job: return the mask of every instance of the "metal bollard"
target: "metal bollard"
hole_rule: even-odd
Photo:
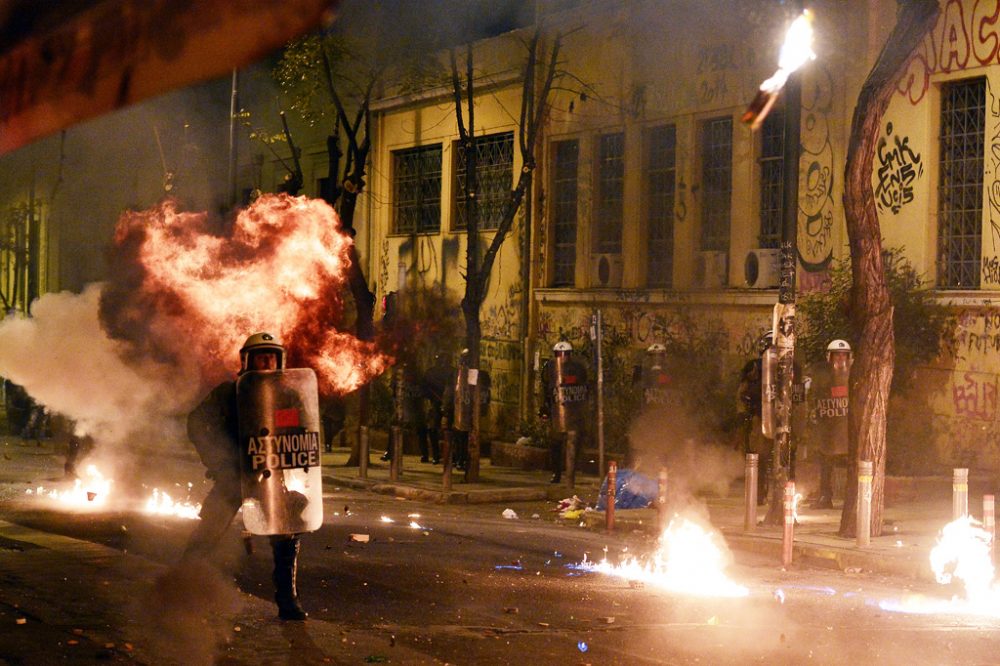
[[[668,471],[666,467],[661,467],[658,476],[658,494],[657,498],[658,524],[658,534],[662,534],[665,530],[668,522],[667,497]]]
[[[606,530],[610,533],[614,528],[614,518],[616,491],[617,465],[616,461],[610,461],[607,476],[606,518]]]
[[[983,495],[983,528],[990,536],[990,561],[995,563],[995,540],[996,536],[995,519],[995,498],[993,494]]]
[[[794,524],[795,517],[794,513],[795,493],[795,485],[794,481],[789,481],[785,484],[783,501],[784,503],[784,526],[782,544],[782,564],[785,568],[791,564],[793,556]]]
[[[757,513],[757,485],[758,465],[759,457],[757,453],[746,454],[745,473],[745,505],[744,528],[744,532],[751,532],[755,531],[757,524],[756,511]]]
[[[363,479],[367,478],[369,459],[369,434],[367,426],[363,425],[359,427],[359,477]]]
[[[954,468],[953,473],[953,521],[969,515],[968,504],[968,468]]]
[[[452,429],[443,422],[442,427],[443,436],[441,456],[443,465],[442,480],[443,490],[450,491],[452,487]]]
[[[390,481],[396,481],[399,479],[402,467],[402,428],[395,425],[391,427],[390,435],[391,439],[390,444],[391,455],[390,464]]]
[[[873,463],[869,461],[858,461],[858,475],[856,545],[860,547],[866,547],[870,545],[871,525],[871,509],[872,493]]]
[[[565,469],[567,488],[572,490],[575,486],[575,472],[577,437],[576,431],[571,430],[566,433],[565,448]]]

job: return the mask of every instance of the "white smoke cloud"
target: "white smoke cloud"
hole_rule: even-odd
[[[80,294],[65,292],[42,295],[32,306],[32,318],[8,317],[0,323],[0,375],[24,387],[37,402],[75,421],[77,434],[92,436],[100,442],[121,445],[140,434],[177,430],[177,415],[185,413],[194,403],[199,386],[197,375],[188,370],[155,362],[147,358],[130,357],[124,344],[109,338],[102,328],[98,317],[101,284],[91,284]]]

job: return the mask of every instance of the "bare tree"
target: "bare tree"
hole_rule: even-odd
[[[854,113],[848,147],[844,201],[853,277],[850,306],[851,321],[860,341],[851,375],[851,403],[849,411],[849,457],[852,462],[840,530],[841,536],[853,536],[856,531],[857,469],[859,460],[872,461],[874,470],[872,493],[872,536],[880,535],[882,529],[886,452],[886,413],[894,366],[895,344],[893,330],[893,309],[884,271],[880,230],[871,180],[871,170],[883,117],[901,72],[912,52],[936,22],[940,10],[938,0],[899,0],[897,22],[860,92]]]
[[[518,145],[522,166],[515,186],[503,207],[498,226],[485,251],[480,248],[479,237],[480,224],[477,194],[477,139],[474,120],[475,98],[472,44],[466,45],[464,72],[460,73],[456,50],[451,48],[450,55],[453,94],[459,135],[459,145],[464,154],[466,171],[464,194],[467,218],[466,286],[461,305],[465,321],[468,370],[477,374],[480,366],[480,346],[482,335],[480,314],[487,290],[487,286],[498,252],[510,232],[517,214],[526,197],[530,200],[533,175],[536,167],[536,151],[540,133],[550,105],[550,97],[558,71],[561,35],[554,35],[550,45],[544,43],[542,28],[538,25],[527,44],[527,55],[523,72],[520,111],[518,121]],[[472,420],[469,442],[468,480],[476,481],[479,471],[479,383],[472,387]]]
[[[342,230],[355,237],[355,215],[358,200],[365,188],[370,149],[371,104],[377,89],[384,83],[389,75],[408,81],[423,65],[422,54],[429,51],[429,47],[415,46],[413,40],[387,34],[378,27],[378,11],[356,17],[356,21],[371,21],[369,25],[344,22],[345,26],[352,25],[364,39],[351,39],[342,32],[329,32],[308,37],[288,46],[275,70],[275,77],[282,89],[291,96],[292,106],[308,123],[329,123],[330,131],[326,141],[330,172],[319,195],[339,212]],[[369,340],[375,336],[374,317],[375,295],[369,287],[356,247],[352,244],[348,277],[356,314],[356,333],[360,339]],[[368,426],[370,389],[366,384],[359,392],[359,426]],[[347,465],[358,465],[360,452],[356,442]],[[301,184],[301,169],[297,163],[291,169],[286,165],[293,182],[297,174]],[[286,124],[284,128],[285,140],[294,155],[296,150]]]

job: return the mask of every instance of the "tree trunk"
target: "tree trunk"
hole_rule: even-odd
[[[327,146],[330,163],[328,191],[323,193],[334,200],[326,199],[332,207],[338,198],[340,202],[339,213],[342,229],[354,239],[356,233],[353,222],[359,195],[364,186],[363,171],[367,150],[354,160],[355,172],[345,180],[345,186],[341,187],[334,182],[339,172],[341,159],[343,155],[339,147],[339,141],[334,134],[328,139]],[[352,243],[349,252],[350,265],[348,269],[348,279],[356,312],[355,331],[360,340],[370,340],[374,338],[374,314],[375,296],[369,288],[360,261],[356,246]],[[358,419],[359,428],[368,426],[370,409],[370,384],[366,383],[358,391],[359,402]],[[359,436],[353,443],[346,466],[359,466],[361,457],[360,444],[361,437],[359,429]]]
[[[937,0],[900,0],[897,22],[860,92],[853,117],[847,156],[844,201],[847,230],[850,244],[853,282],[850,303],[852,327],[858,337],[858,347],[851,375],[849,422],[849,451],[851,463],[840,529],[841,536],[856,536],[857,469],[859,460],[872,460],[874,469],[872,487],[871,536],[879,536],[882,532],[886,451],[886,415],[895,354],[892,308],[883,264],[880,229],[871,181],[872,167],[883,118],[903,67],[913,51],[935,23],[940,10]]]

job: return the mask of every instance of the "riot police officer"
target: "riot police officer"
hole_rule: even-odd
[[[767,331],[758,338],[755,349],[756,355],[741,368],[738,392],[737,411],[744,423],[744,454],[754,453],[758,455],[759,472],[757,478],[757,504],[765,504],[773,449],[771,442],[763,436],[762,423],[762,357],[773,344],[773,331]]]
[[[654,343],[647,348],[645,362],[642,368],[642,384],[643,404],[648,407],[653,405],[660,406],[673,406],[676,400],[673,378],[667,366],[666,353],[666,347],[660,343]]]
[[[206,558],[212,554],[243,502],[241,483],[241,458],[239,444],[239,417],[237,411],[237,381],[225,381],[214,388],[189,416],[187,426],[189,438],[195,446],[214,484],[205,500],[200,514],[201,520],[189,538],[182,560],[190,558]],[[298,599],[296,581],[300,543],[298,534],[283,534],[270,537],[274,560],[273,579],[280,620],[302,621],[308,617]],[[262,332],[249,336],[240,351],[241,367],[239,375],[252,371],[270,371],[284,369],[285,349],[273,335]]]
[[[566,341],[560,341],[553,346],[553,359],[546,363],[542,373],[542,384],[543,398],[541,406],[541,418],[551,421],[550,441],[550,464],[553,470],[552,483],[560,483],[563,467],[563,458],[568,457],[563,450],[564,444],[570,433],[578,435],[585,429],[586,407],[589,396],[586,371],[582,364],[572,358],[572,345]],[[567,460],[566,465],[575,464],[575,460]],[[581,447],[578,445],[574,453],[578,454]],[[573,470],[567,469],[571,475]]]
[[[820,461],[820,485],[819,496],[813,508],[833,508],[833,472],[836,465],[846,465],[848,450],[848,415],[850,370],[853,360],[851,347],[845,340],[836,339],[827,344],[826,363],[821,365],[814,374],[810,394],[810,420],[819,445]]]
[[[469,433],[472,429],[473,403],[472,385],[470,384],[468,362],[468,349],[463,349],[460,353],[457,365],[457,370],[444,395],[444,408],[452,431],[453,461],[457,469],[467,471],[469,460]],[[480,415],[482,416],[488,409],[491,396],[491,379],[488,373],[480,369],[475,377],[479,387]]]

